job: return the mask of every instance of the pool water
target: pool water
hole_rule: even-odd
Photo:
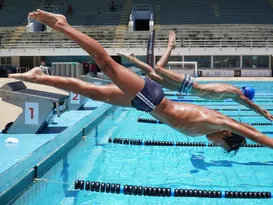
[[[47,205],[52,204],[78,205],[89,204],[205,204],[215,205],[220,204],[272,204],[272,199],[232,199],[190,198],[133,196],[120,194],[101,193],[75,190],[73,184],[76,179],[112,183],[135,185],[190,189],[198,189],[228,191],[273,191],[273,182],[272,178],[273,168],[273,153],[271,149],[265,148],[242,148],[235,156],[226,154],[220,147],[168,147],[121,145],[108,143],[108,138],[112,137],[149,140],[193,142],[208,142],[204,136],[193,138],[184,135],[163,124],[138,123],[137,118],[145,118],[154,119],[149,114],[140,112],[130,108],[121,109],[119,116],[106,116],[102,123],[90,133],[47,172],[42,178],[50,181],[38,181],[13,204]],[[168,97],[175,100],[192,100],[192,103],[202,105],[214,109],[222,109],[222,113],[247,123],[270,122],[252,111],[241,111],[244,107],[231,101],[221,102],[199,102],[200,98],[189,96],[181,97],[173,95]],[[257,85],[255,103],[266,109],[273,109],[273,96],[265,94],[269,91],[273,95],[272,88],[273,84],[267,85],[267,90],[263,89],[261,83]],[[273,124],[264,126],[255,126],[255,128],[273,138]],[[234,111],[228,111],[231,107]]]

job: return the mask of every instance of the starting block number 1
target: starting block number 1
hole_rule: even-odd
[[[76,93],[72,92],[70,92],[70,103],[73,104],[80,104],[80,95]]]
[[[25,105],[25,124],[27,124],[38,125],[39,121],[39,105],[38,103],[30,102],[26,102]]]

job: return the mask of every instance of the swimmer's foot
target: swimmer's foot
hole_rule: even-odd
[[[173,50],[176,46],[176,35],[174,31],[170,31],[169,34],[168,47],[171,47]]]
[[[131,59],[135,58],[135,54],[133,53],[126,54],[124,53],[117,53],[117,55],[118,55],[125,58],[129,60],[133,60]]]
[[[35,10],[37,11],[31,12],[29,13],[28,17],[37,21],[38,21],[43,24],[47,25],[52,28],[58,31],[62,31],[63,27],[68,25],[67,21],[65,16],[57,14],[50,13],[39,9]]]
[[[46,75],[41,71],[43,70],[39,67],[36,67],[34,68],[29,71],[25,73],[11,74],[9,74],[8,78],[13,78],[19,80],[30,82],[36,82],[37,84],[37,80],[43,76]]]

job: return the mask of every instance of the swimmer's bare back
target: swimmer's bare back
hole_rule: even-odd
[[[178,131],[186,135],[191,136],[198,136],[205,135],[222,130],[226,128],[225,123],[229,118],[216,111],[203,107],[191,104],[178,102],[174,102],[165,98],[164,102],[165,106],[164,109],[153,112],[150,114],[152,115],[166,124],[167,124]]]
[[[221,131],[227,130],[238,135],[243,136],[253,141],[268,147],[273,148],[273,138],[267,136],[252,127],[248,125],[243,125],[228,117],[218,112],[204,107],[191,104],[174,102],[169,100],[165,98],[165,109],[160,111],[160,109],[158,113],[154,112],[151,113],[154,117],[169,125],[169,126],[186,135],[194,137],[195,136],[207,135]]]

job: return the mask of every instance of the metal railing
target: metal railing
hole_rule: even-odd
[[[178,40],[176,41],[177,47],[191,48],[192,47],[202,47],[206,48],[213,47],[246,47],[250,48],[255,47],[264,47],[266,48],[273,47],[273,40],[223,40]],[[78,44],[73,41],[69,40],[56,39],[56,40],[47,41],[43,40],[35,40],[23,41],[9,42],[2,39],[1,45],[1,49],[28,48],[79,48]],[[100,40],[98,41],[103,47],[108,48],[147,48],[147,40],[126,40],[122,41],[110,40]],[[159,48],[160,47],[166,47],[168,41],[167,40],[155,40],[155,47]]]
[[[17,67],[16,70],[17,73],[22,73],[30,71],[32,69],[29,67]]]

